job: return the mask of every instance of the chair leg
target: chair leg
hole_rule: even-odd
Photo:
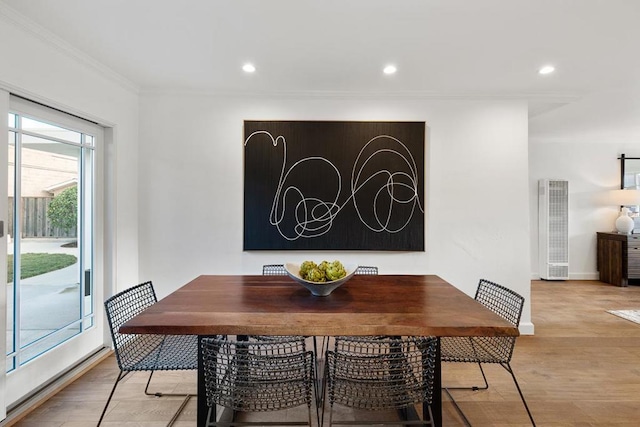
[[[198,394],[179,393],[175,393],[153,392],[149,392],[148,390],[151,380],[154,371],[152,371],[147,382],[147,384],[145,388],[145,394],[149,396],[153,396],[160,397],[164,396],[179,397],[185,397],[187,396],[192,397],[197,395]]]
[[[475,386],[471,388],[467,387],[455,387],[443,388],[447,394],[451,399],[457,411],[461,416],[467,426],[472,426],[455,400],[449,391],[449,389],[467,389],[478,390],[483,389],[483,390],[488,388],[488,383],[483,369],[481,364],[479,362],[479,366],[483,376],[485,384],[485,387],[479,387]],[[511,375],[520,397],[530,419],[532,426],[536,427],[536,425],[532,415],[525,398],[518,383],[514,372],[509,363],[500,363],[500,365]]]
[[[97,427],[99,427],[106,413],[109,404],[120,380],[124,378],[129,372],[128,371],[126,372],[120,371],[112,389],[109,396],[101,415],[97,424]]]
[[[151,396],[159,397],[166,396],[179,397],[194,396],[193,394],[177,393],[167,393],[156,391],[158,392],[150,392],[148,391],[152,377],[155,371],[151,371],[151,374],[150,374],[144,391],[146,395]]]
[[[472,427],[470,422],[449,390],[471,390],[476,391],[481,390],[485,390],[489,387],[487,379],[481,363],[477,363],[483,378],[484,386],[458,387],[442,387],[451,400],[456,410],[463,420],[466,426]]]
[[[483,378],[484,384],[484,386],[459,387],[447,387],[448,389],[455,390],[459,389],[462,390],[471,390],[476,391],[481,390],[485,390],[489,388],[488,382],[484,371],[481,363],[477,363]]]
[[[515,375],[510,365],[510,363],[501,363],[501,366],[507,370],[511,375],[515,385],[517,389],[525,408],[532,424],[535,427],[536,425],[532,415],[529,408],[527,404],[524,396],[518,383]]]
[[[324,423],[325,408],[326,396],[325,397],[326,392],[326,388],[328,380],[328,372],[326,372],[326,369],[323,369],[322,377],[323,379],[321,391],[322,394],[320,416],[319,427],[322,427]],[[329,424],[331,427],[332,418],[331,420],[333,405],[334,404],[330,403],[331,406],[330,411]],[[324,348],[324,342],[323,345]]]
[[[326,379],[324,373],[325,373],[326,355],[326,351],[328,350],[329,342],[328,337],[322,335],[321,348],[319,353],[317,350],[316,338],[314,335],[314,351],[316,354],[316,381],[314,382],[314,386],[316,394],[316,408],[319,412],[324,406],[324,396]],[[319,415],[317,420],[321,422]]]
[[[316,419],[320,427],[320,415],[319,408],[320,404],[319,395],[320,391],[319,378],[319,370],[320,372],[317,345],[317,337],[313,336],[314,357],[313,372],[313,388],[315,401],[316,415]],[[311,410],[309,406],[309,420],[311,420]],[[308,422],[311,423],[311,421]]]
[[[318,407],[319,403],[319,387],[317,378],[317,374],[319,370],[319,361],[318,356],[317,341],[317,337],[313,335],[313,350],[315,358],[315,364],[314,368],[316,373],[316,378],[314,378],[314,389],[316,401],[316,409]],[[317,409],[316,410],[318,413]]]
[[[159,397],[163,395],[161,392],[156,392],[152,393],[148,392],[148,390],[154,371],[151,371],[144,391],[146,395]]]
[[[481,363],[478,363],[478,366],[481,372],[483,378],[484,384],[484,386],[479,386],[481,387],[475,386],[472,388],[475,390],[485,390],[489,388],[488,382],[484,371]]]
[[[212,416],[212,410],[211,406],[208,410],[207,418],[206,419],[206,427],[209,427],[213,424],[211,423],[215,424],[216,420],[215,418],[216,416],[215,412],[213,415],[214,421],[213,419],[213,423],[211,420]]]
[[[175,422],[178,418],[181,413],[186,406],[190,399],[193,395],[191,394],[187,394],[184,399],[180,406],[174,414],[172,418],[167,425],[167,427],[172,427]]]
[[[189,401],[191,397],[195,396],[195,394],[176,393],[148,392],[149,387],[153,374],[156,371],[151,371],[144,391],[146,395],[151,396],[160,397],[164,396],[179,397],[185,397],[180,406],[171,419],[167,425],[167,427],[171,427],[175,422]]]
[[[466,416],[460,407],[457,402],[451,394],[448,388],[443,388],[444,390],[451,400],[456,410],[463,420],[466,426],[471,427],[471,424]]]
[[[427,405],[429,420],[428,424],[433,427],[435,426],[432,409],[431,408],[431,404]],[[423,413],[423,421],[426,420],[426,414]]]

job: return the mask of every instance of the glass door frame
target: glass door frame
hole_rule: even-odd
[[[93,178],[94,182],[93,207],[93,246],[92,299],[94,322],[87,332],[78,334],[35,359],[22,366],[18,365],[16,370],[0,378],[0,412],[4,409],[3,400],[10,405],[30,395],[34,389],[56,377],[64,371],[104,346],[105,338],[102,306],[99,302],[103,300],[104,292],[104,232],[103,198],[104,193],[103,142],[103,128],[94,124],[99,131],[94,142]],[[8,93],[0,88],[0,112],[4,112],[6,118],[8,111],[21,113],[42,120],[50,121],[75,130],[77,122],[72,120],[73,124],[61,123],[59,114],[55,114],[55,118],[48,118],[47,107],[35,114],[29,111],[31,102],[12,96],[7,104]],[[8,143],[6,139],[8,134],[7,120],[3,118],[4,131],[0,136],[0,142],[4,142],[3,163],[6,169],[8,164],[7,151]],[[7,181],[0,189],[0,198],[4,200],[5,212],[7,212],[6,191]],[[1,319],[6,319],[7,300],[5,294],[0,301],[4,315]],[[0,259],[6,260],[6,231],[0,242],[5,242],[4,256],[1,252]],[[84,275],[82,266],[81,255],[79,265],[80,276]],[[85,316],[81,316],[79,321],[82,326]],[[1,347],[6,351],[4,339]],[[84,295],[82,285],[79,294]],[[79,217],[79,222],[87,219]],[[84,308],[81,302],[81,314]],[[4,180],[7,176],[5,168]],[[79,243],[79,251],[83,250]]]

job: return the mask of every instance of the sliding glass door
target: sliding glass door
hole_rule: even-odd
[[[6,369],[9,374],[19,376],[23,366],[28,365],[72,339],[76,348],[86,332],[92,331],[96,322],[96,303],[94,288],[96,284],[95,254],[96,192],[96,148],[103,130],[97,125],[16,97],[11,97],[8,116],[7,173],[8,183],[7,187],[8,205],[5,231],[7,235],[6,354]]]

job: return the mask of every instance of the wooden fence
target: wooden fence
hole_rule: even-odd
[[[76,228],[70,229],[62,229],[58,227],[52,227],[47,217],[47,210],[49,205],[53,199],[52,197],[31,197],[22,199],[22,238],[47,237],[55,238],[62,237],[76,237]],[[8,222],[8,234],[14,237],[14,198],[10,197],[8,203],[8,211],[9,215]]]

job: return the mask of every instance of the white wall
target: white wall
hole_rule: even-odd
[[[538,252],[538,180],[545,178],[569,180],[569,278],[577,280],[599,280],[596,265],[596,231],[609,232],[615,229],[614,223],[619,211],[619,207],[611,205],[608,201],[607,193],[620,187],[620,160],[617,159],[621,153],[640,158],[640,144],[582,143],[532,143],[529,150],[530,160],[530,178],[531,256],[532,278],[539,279]]]
[[[0,9],[0,83],[8,90],[92,120],[113,128],[113,144],[107,147],[107,153],[114,156],[113,170],[115,190],[115,220],[117,247],[117,276],[115,280],[119,290],[138,283],[137,243],[137,224],[138,216],[137,181],[138,95],[136,91],[125,87],[108,69],[97,66],[81,55],[32,24],[21,21],[8,10]]]
[[[105,206],[109,236],[112,247],[103,248],[113,256],[111,268],[104,273],[108,288],[124,289],[138,282],[138,224],[137,179],[138,97],[137,92],[126,87],[107,70],[93,65],[91,61],[61,43],[57,42],[55,37],[26,22],[0,3],[0,88],[100,123],[110,127],[106,133],[108,139],[104,154],[109,157],[105,187],[107,200]],[[32,361],[21,370],[7,376],[7,405],[17,400],[68,367],[69,363],[85,358],[87,345],[94,349],[105,341],[102,315],[96,319],[97,328],[90,333],[90,342],[84,342],[81,347],[75,339],[52,351],[51,355]],[[99,305],[103,299],[102,289],[98,289],[95,295]]]
[[[620,161],[618,157],[623,153],[630,157],[640,157],[640,90],[636,88],[625,88],[590,95],[573,103],[530,120],[529,148],[531,240],[531,256],[532,278],[539,278],[538,253],[538,219],[537,181],[542,178],[565,179],[569,181],[569,259],[571,279],[597,280],[599,276],[596,265],[596,232],[613,230],[619,207],[611,205],[607,198],[607,192],[620,187]]]
[[[528,304],[523,315],[524,332],[531,331],[529,304],[530,289],[528,195],[527,104],[519,101],[482,101],[303,98],[270,99],[265,97],[237,98],[181,94],[146,94],[141,97],[140,118],[140,214],[140,272],[142,280],[153,280],[161,297],[200,274],[260,274],[262,264],[317,257],[318,253],[257,251],[242,252],[243,186],[243,120],[388,120],[423,121],[427,122],[426,201],[426,251],[397,253],[375,252],[330,253],[332,257],[364,264],[378,265],[381,273],[435,273],[472,295],[480,278],[486,278],[513,288],[525,296]]]

